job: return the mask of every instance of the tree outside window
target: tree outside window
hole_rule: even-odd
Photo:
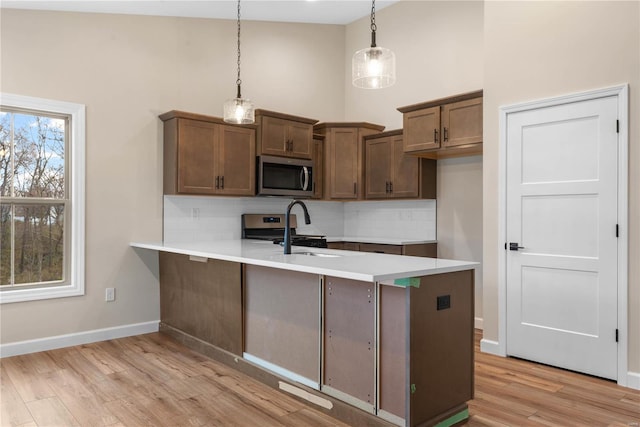
[[[9,287],[54,284],[64,281],[68,268],[65,257],[66,239],[65,218],[68,214],[66,207],[69,202],[67,198],[66,159],[68,140],[69,117],[22,111],[3,108],[0,115],[0,287],[5,288]]]

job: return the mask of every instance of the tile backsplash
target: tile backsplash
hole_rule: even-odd
[[[336,202],[305,200],[311,216],[311,225],[305,225],[302,219],[302,209],[297,206],[291,211],[299,217],[298,234],[318,234],[333,237],[349,236],[357,237],[408,238],[419,240],[436,240],[436,200],[395,201]],[[242,198],[191,196],[164,196],[163,232],[164,242],[180,242],[237,239],[241,237],[240,217],[244,213],[284,213],[291,199],[285,198]]]
[[[371,237],[394,238],[421,240],[436,240],[436,200],[401,200],[399,201],[369,201],[346,203],[344,207],[344,236],[357,237]]]

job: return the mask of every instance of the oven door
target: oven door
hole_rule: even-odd
[[[257,163],[257,194],[263,196],[280,196],[303,197],[309,197],[313,196],[313,162],[309,160],[285,158],[274,156],[259,156]]]

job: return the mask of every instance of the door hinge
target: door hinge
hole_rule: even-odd
[[[617,328],[615,331],[615,338],[616,342],[619,342],[619,331]]]
[[[616,224],[616,232],[615,232],[617,239],[619,236],[619,226],[620,225]]]

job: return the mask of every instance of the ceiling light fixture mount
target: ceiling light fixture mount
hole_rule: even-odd
[[[229,99],[224,104],[224,109],[223,120],[228,123],[239,124],[251,124],[255,122],[255,108],[252,102],[248,99],[243,99],[241,95],[241,83],[242,83],[240,75],[241,53],[240,43],[241,29],[240,17],[241,15],[240,0],[238,0],[237,5],[237,78],[236,82],[237,88],[236,98]]]
[[[395,55],[391,50],[376,45],[376,34],[377,26],[375,20],[375,0],[372,0],[371,19],[371,47],[359,50],[353,55],[352,62],[352,82],[354,86],[367,89],[377,89],[384,88],[394,85],[396,78],[395,71]]]

